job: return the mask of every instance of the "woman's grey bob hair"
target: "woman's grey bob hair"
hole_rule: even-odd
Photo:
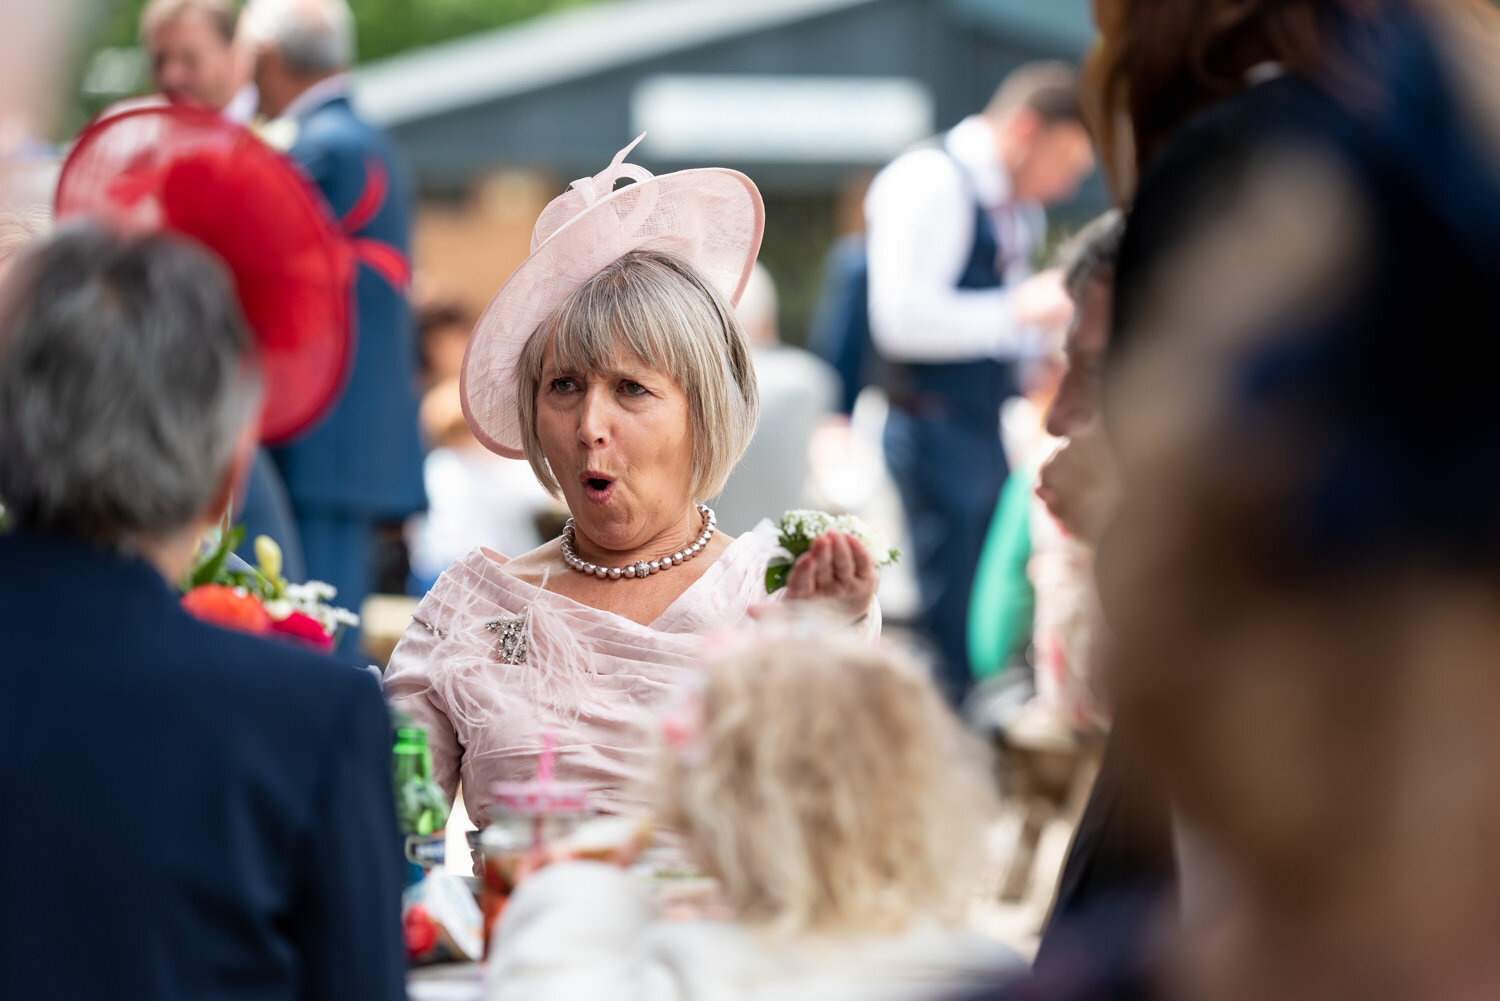
[[[66,229],[19,260],[0,289],[0,494],[18,527],[125,548],[138,541],[170,538],[206,511],[229,468],[237,439],[259,408],[260,384],[253,346],[225,271],[205,253],[182,239],[166,235],[124,236],[91,226]]]
[[[701,501],[718,493],[748,446],[758,421],[759,405],[756,379],[748,339],[726,298],[687,263],[669,255],[634,250],[605,267],[571,295],[535,331],[524,347],[517,370],[517,394],[524,451],[542,485],[557,496],[561,490],[543,455],[537,428],[537,395],[541,380],[543,358],[550,344],[559,367],[584,372],[606,371],[618,358],[630,358],[673,379],[688,396],[694,469],[693,498]]]

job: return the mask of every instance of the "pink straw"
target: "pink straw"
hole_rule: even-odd
[[[550,783],[553,777],[555,737],[553,733],[549,731],[543,734],[543,748],[540,756],[537,775],[538,784]]]
[[[539,759],[536,783],[539,791],[550,785],[553,776],[555,737],[552,732],[548,731],[543,733],[543,748]],[[534,849],[541,849],[544,843],[542,815],[539,813],[532,818],[532,843]]]

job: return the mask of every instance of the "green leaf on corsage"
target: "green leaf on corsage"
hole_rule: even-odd
[[[785,557],[774,557],[768,565],[766,570],[765,579],[767,594],[773,593],[786,585],[788,576],[794,561]]]
[[[224,570],[229,554],[235,550],[243,540],[245,533],[244,526],[236,526],[220,533],[218,545],[192,572],[186,590],[206,584],[218,582],[219,576]]]

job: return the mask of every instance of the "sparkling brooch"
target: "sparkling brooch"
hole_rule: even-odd
[[[524,612],[518,617],[500,617],[484,622],[485,627],[488,631],[498,634],[496,656],[502,663],[517,665],[525,662],[527,650],[526,630],[529,612]]]

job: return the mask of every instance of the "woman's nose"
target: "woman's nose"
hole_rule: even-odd
[[[608,439],[608,408],[609,402],[606,393],[592,388],[585,393],[580,415],[578,431],[580,441],[589,446],[602,444]]]

